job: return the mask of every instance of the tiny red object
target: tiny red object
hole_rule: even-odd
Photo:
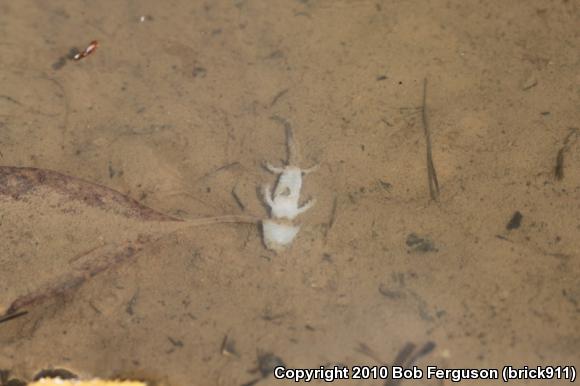
[[[83,58],[84,58],[94,52],[98,46],[98,41],[94,40],[83,50],[85,51],[80,52],[75,55],[74,55],[73,59],[77,61]]]

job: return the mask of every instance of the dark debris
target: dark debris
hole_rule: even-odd
[[[412,233],[407,236],[406,245],[411,248],[411,251],[424,253],[429,252],[437,252],[438,250],[433,242],[429,238],[425,237],[421,237],[414,233]]]
[[[516,211],[506,226],[506,230],[511,230],[516,229],[520,227],[522,222],[523,216],[520,211]]]

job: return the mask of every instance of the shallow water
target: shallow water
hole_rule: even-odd
[[[137,377],[168,385],[240,385],[260,376],[254,371],[264,353],[272,353],[290,367],[316,368],[322,365],[391,364],[406,343],[435,342],[435,349],[415,363],[419,366],[499,368],[505,365],[577,365],[580,357],[579,155],[576,130],[579,126],[580,70],[580,9],[577,1],[252,1],[22,1],[0,3],[0,160],[3,165],[46,168],[107,186],[171,216],[190,218],[228,214],[268,215],[257,190],[276,178],[262,168],[263,161],[281,164],[285,157],[284,127],[274,117],[282,117],[292,125],[304,168],[320,162],[320,169],[304,178],[303,198],[316,197],[317,205],[299,218],[303,226],[291,250],[276,255],[264,249],[258,228],[245,225],[218,225],[175,232],[150,244],[134,261],[98,275],[74,292],[29,309],[29,314],[0,324],[0,366],[25,379],[46,367],[63,367],[86,377]],[[421,114],[424,78],[428,80],[426,104],[434,164],[440,189],[437,203],[430,199],[427,171],[425,133]],[[28,229],[36,239],[76,240],[69,224]],[[95,52],[79,61],[65,59],[73,47],[81,51],[93,40],[100,42]],[[563,155],[563,179],[554,176],[559,152]],[[19,258],[16,249],[3,248],[3,261]],[[44,258],[63,252],[40,247]],[[384,383],[378,381],[348,381],[348,385]],[[32,267],[40,279],[46,272],[41,265]],[[270,376],[257,385],[276,384]],[[517,211],[523,217],[510,222]]]

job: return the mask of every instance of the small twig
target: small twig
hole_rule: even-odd
[[[335,196],[333,200],[333,204],[332,208],[331,215],[328,225],[328,229],[330,230],[333,226],[336,220],[336,215],[338,204],[338,198]]]
[[[408,341],[403,348],[399,352],[394,360],[391,368],[397,366],[403,367],[405,366],[416,347],[416,345]],[[398,386],[402,382],[398,379],[387,379],[384,384],[384,386]]]
[[[298,158],[296,146],[294,141],[293,130],[291,124],[284,118],[276,115],[271,117],[271,119],[283,125],[285,129],[286,136],[287,152],[286,165],[296,165],[298,162]]]
[[[27,311],[21,311],[19,312],[13,312],[0,317],[0,324],[27,314],[29,312]]]
[[[554,169],[555,178],[558,180],[562,180],[564,176],[564,159],[565,147],[561,147],[557,154],[557,156],[555,170]]]
[[[367,345],[365,343],[359,342],[359,346],[356,350],[361,353],[372,359],[377,363],[379,364],[383,364],[383,362],[380,358],[378,354]]]
[[[0,95],[0,99],[3,99],[13,103],[14,104],[21,106],[22,106],[22,103],[15,99],[7,95]]]
[[[230,338],[228,334],[227,333],[224,337],[220,350],[221,354],[225,356],[234,356],[238,357],[239,355],[235,347],[235,342],[234,340]]]
[[[408,361],[416,347],[416,345],[415,344],[411,342],[407,342],[404,347],[400,350],[395,359],[393,362],[393,366],[404,366]]]
[[[209,172],[198,178],[198,179],[194,182],[199,183],[209,178],[214,176],[214,175],[231,168],[239,166],[240,164],[239,162],[235,161],[222,166],[215,169]]]
[[[333,203],[330,215],[329,220],[326,225],[326,228],[324,232],[324,237],[326,238],[329,232],[333,226],[336,220],[336,215],[338,204],[338,199],[336,195],[335,196],[333,200]]]
[[[428,182],[429,186],[430,196],[433,201],[437,201],[439,194],[439,186],[438,182],[435,168],[432,156],[432,149],[429,126],[428,124],[427,109],[426,99],[427,97],[427,79],[425,78],[424,80],[422,108],[421,108],[424,131],[426,142],[427,169],[428,173]]]
[[[562,180],[564,176],[564,158],[565,154],[570,148],[578,137],[578,128],[571,128],[570,133],[566,137],[563,143],[563,145],[559,150],[557,155],[556,164],[554,171],[555,177],[558,180]],[[572,137],[574,138],[574,141],[571,141]]]
[[[435,342],[429,341],[421,347],[418,351],[415,351],[416,345],[410,342],[406,343],[397,356],[393,362],[392,366],[408,368],[414,365],[418,359],[427,355],[433,351],[436,346]],[[385,381],[384,386],[397,386],[401,383],[401,379],[389,379]]]
[[[126,306],[126,310],[127,314],[132,315],[134,315],[134,308],[137,302],[137,301],[139,294],[139,289],[138,289],[131,298],[128,302]]]
[[[179,347],[180,348],[184,346],[184,344],[181,340],[170,337],[172,336],[167,336],[167,338],[171,344],[175,347]]]
[[[423,345],[421,349],[414,354],[409,360],[406,365],[406,367],[409,367],[415,364],[417,360],[429,354],[435,349],[436,345],[433,341],[429,341],[424,345]]]
[[[238,195],[236,191],[236,187],[233,187],[231,193],[236,203],[243,213],[244,210],[245,212],[245,206],[242,201]]]
[[[273,98],[273,99],[271,102],[270,107],[272,107],[277,103],[279,99],[285,95],[289,90],[290,89],[285,89],[281,91]]]

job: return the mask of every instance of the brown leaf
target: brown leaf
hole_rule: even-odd
[[[225,216],[184,221],[155,211],[116,191],[105,187],[52,171],[33,168],[0,167],[0,315],[11,313],[44,299],[66,292],[77,287],[90,278],[107,269],[132,258],[149,242],[182,228],[224,222],[255,222],[249,217]]]

